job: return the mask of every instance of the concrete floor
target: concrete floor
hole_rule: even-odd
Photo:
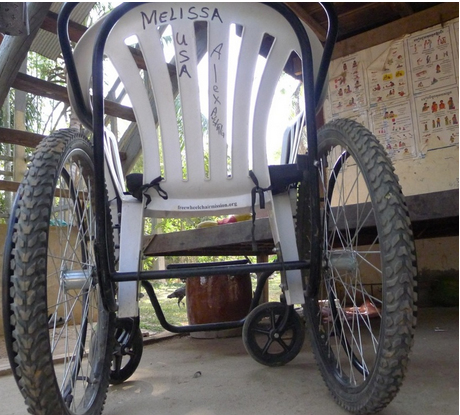
[[[135,415],[139,414],[180,415],[275,415],[283,414],[328,415],[346,414],[332,400],[319,374],[307,343],[300,354],[288,365],[278,368],[268,368],[257,363],[248,356],[240,338],[204,340],[187,337],[174,338],[146,346],[140,367],[131,379],[122,384],[110,388],[103,415]],[[381,414],[386,415],[453,415],[459,413],[459,321],[457,308],[421,309],[409,371],[401,390],[395,399]],[[0,415],[26,415],[26,409],[12,376],[0,376]]]

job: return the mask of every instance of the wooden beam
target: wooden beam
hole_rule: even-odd
[[[437,219],[442,219],[459,216],[459,189],[449,190],[410,196],[406,196],[406,202],[409,210],[411,221],[414,222],[427,221]]]
[[[309,26],[318,37],[321,42],[324,42],[326,39],[327,30],[318,23],[318,21],[311,17],[306,11],[303,7],[301,3],[295,2],[286,3],[289,8],[304,22]]]
[[[41,96],[56,100],[70,104],[67,91],[65,87],[46,81],[22,73],[18,73],[17,76],[12,85],[13,88],[40,96]],[[117,117],[134,122],[136,121],[132,108],[121,105],[112,101],[105,100],[105,113],[108,115]]]
[[[0,180],[0,191],[3,191],[16,192],[19,186],[19,183],[17,182],[10,181]]]
[[[27,131],[22,131],[8,128],[0,127],[0,142],[3,143],[35,148],[40,142],[44,136],[39,134],[32,133]]]
[[[78,42],[83,35],[86,31],[87,27],[70,20],[69,22],[68,31],[69,37],[72,42]],[[42,29],[54,34],[57,34],[57,19],[58,15],[55,13],[50,11],[47,14],[40,29]],[[140,69],[146,69],[146,65],[142,54],[140,50],[130,47],[129,48],[136,63]]]
[[[49,2],[32,2],[28,4],[30,34],[27,36],[5,36],[0,46],[0,105],[2,105],[6,98],[10,88],[22,64],[26,57],[32,43],[51,5]]]
[[[413,8],[411,7],[410,3],[404,2],[389,2],[388,4],[390,8],[400,15],[400,17],[406,17],[410,16],[415,13],[414,12]]]
[[[78,42],[88,28],[71,20],[69,22],[68,29],[69,37],[72,42]],[[49,11],[46,16],[40,28],[51,33],[57,34],[57,22],[58,14],[51,11]]]
[[[145,246],[144,255],[148,256],[177,255],[250,255],[271,254],[274,247],[268,219],[264,218],[256,220],[255,235],[258,248],[257,252],[252,252],[252,221],[236,222],[236,223],[186,231],[155,235],[146,241]]]
[[[337,59],[383,43],[417,31],[425,29],[438,24],[442,24],[459,16],[459,2],[447,2],[433,7],[423,11],[401,19],[359,35],[347,39],[336,44],[332,59]]]
[[[256,237],[259,252],[253,253],[252,248],[252,221],[246,221],[212,227],[165,234],[159,234],[147,237],[144,244],[144,256],[183,256],[206,255],[214,256],[225,255],[271,255],[274,247],[268,218],[261,218],[256,221]],[[405,197],[412,222],[415,239],[422,239],[458,235],[459,189],[451,190]],[[374,220],[369,220],[361,230],[359,239],[361,244],[373,243],[376,237]],[[347,216],[351,219],[347,222],[347,226],[353,227],[353,215]]]
[[[141,151],[141,144],[139,132],[137,124],[130,124],[126,130],[122,138],[119,142],[119,149],[120,153],[124,154],[124,160],[122,160],[122,168],[125,175],[129,173],[132,169]]]
[[[17,191],[20,184],[19,182],[0,180],[0,191],[18,192]],[[55,196],[58,197],[63,197],[70,198],[72,193],[70,193],[69,189],[57,189],[56,187],[55,192]],[[83,191],[78,191],[78,197],[82,200],[87,200],[87,193]]]
[[[69,104],[69,100],[66,88],[57,84],[36,78],[26,74],[22,73],[18,73],[17,76],[12,85],[13,88],[29,93],[63,102]]]

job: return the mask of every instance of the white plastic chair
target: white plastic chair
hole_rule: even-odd
[[[248,172],[253,171],[261,189],[271,186],[266,153],[267,123],[274,93],[280,76],[292,53],[300,56],[299,43],[291,26],[279,13],[264,5],[255,3],[147,3],[130,11],[115,24],[107,40],[105,52],[119,76],[132,104],[140,134],[144,164],[144,184],[162,176],[160,187],[169,196],[165,201],[153,188],[146,191],[152,201],[147,205],[126,194],[121,195],[122,209],[119,271],[138,271],[144,216],[165,217],[192,217],[250,212],[252,207],[251,191],[256,185]],[[288,191],[274,196],[269,189],[264,193],[274,240],[284,261],[298,261],[293,215]],[[77,45],[74,56],[87,110],[91,111],[91,61],[94,43],[102,21],[89,29]],[[137,315],[137,283],[123,282],[119,289],[119,317]],[[304,300],[300,270],[286,271],[285,295],[288,304],[302,304]],[[311,30],[306,28],[312,45],[315,74],[318,70],[323,48]],[[127,43],[138,46],[148,71],[140,70]],[[202,114],[206,109],[201,107],[203,101],[207,102],[207,135],[203,133]],[[119,177],[118,161],[108,161],[112,177]],[[167,47],[173,51],[171,58],[164,58]],[[112,146],[111,159],[118,159]],[[76,102],[71,91],[71,102]],[[117,190],[124,189],[119,183]]]

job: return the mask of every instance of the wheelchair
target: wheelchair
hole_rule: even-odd
[[[88,133],[73,129],[59,130],[46,137],[36,149],[17,194],[10,219],[3,266],[3,316],[8,353],[13,373],[31,414],[101,414],[110,383],[120,383],[129,378],[140,364],[143,344],[139,324],[139,289],[144,287],[163,326],[174,333],[243,328],[243,342],[250,355],[260,364],[275,366],[286,364],[298,355],[307,332],[321,374],[336,403],[354,414],[378,413],[395,398],[406,372],[416,324],[416,254],[408,211],[396,174],[382,146],[371,132],[354,121],[340,118],[316,129],[316,111],[320,108],[337,31],[337,18],[330,4],[322,4],[330,26],[324,46],[284,3],[124,3],[90,27],[73,51],[68,35],[68,21],[76,3],[66,3],[58,18],[58,33],[67,69],[69,96],[74,110]],[[257,253],[257,215],[265,214],[269,219],[277,261],[266,263],[239,261],[185,264],[162,270],[142,270],[144,218],[213,216],[235,213],[252,213],[252,249]],[[258,272],[260,277],[248,313],[242,320],[182,326],[167,323],[151,281],[217,275],[238,275]],[[104,65],[109,59],[129,97],[136,122],[135,134],[144,158],[143,172],[135,186],[127,186],[116,138],[104,122]],[[281,165],[267,165],[267,123],[277,82],[284,70],[301,78],[305,110],[285,132]],[[264,283],[275,272],[281,272],[282,300],[258,305]],[[299,155],[299,144],[303,131],[307,137],[307,152]],[[168,41],[173,47],[170,56],[165,52]],[[302,305],[303,319],[293,307]],[[203,95],[208,108],[201,108]],[[204,72],[204,86],[198,82]]]

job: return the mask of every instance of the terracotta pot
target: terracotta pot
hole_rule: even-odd
[[[224,275],[218,276],[188,278],[186,282],[187,313],[189,324],[196,324],[213,323],[227,321],[236,321],[245,317],[248,313],[250,307],[252,296],[252,287],[249,274],[245,275],[231,276]]]

